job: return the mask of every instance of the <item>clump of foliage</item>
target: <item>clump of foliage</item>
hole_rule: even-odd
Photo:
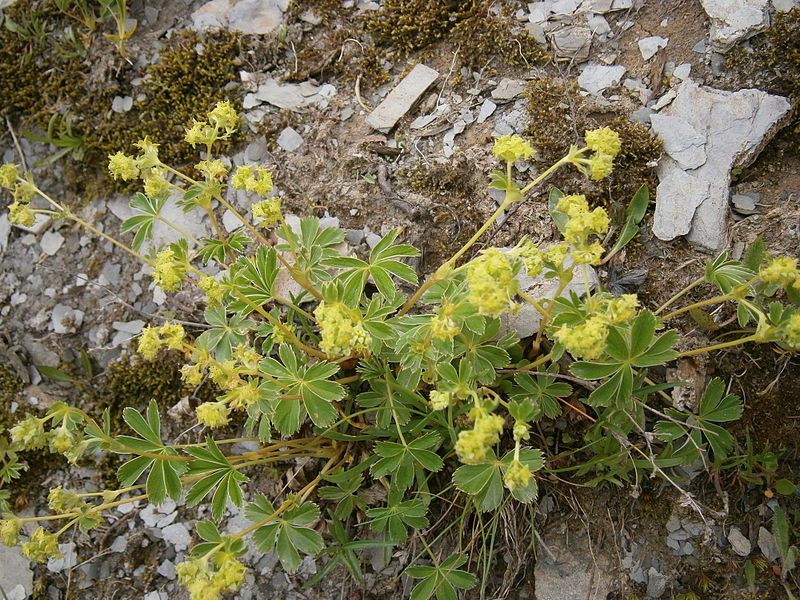
[[[404,573],[417,580],[412,598],[452,598],[478,581],[468,568],[467,544],[443,548],[443,533],[429,518],[442,496],[449,505],[465,507],[460,524],[513,502],[534,503],[542,476],[552,472],[591,485],[636,483],[645,472],[677,488],[687,504],[701,510],[671,469],[697,463],[722,464],[734,446],[726,425],[742,416],[743,402],[718,379],[711,380],[694,410],[662,406],[667,390],[679,383],[653,380],[674,360],[749,343],[768,343],[787,353],[800,349],[800,273],[797,258],[768,256],[756,245],[740,263],[723,254],[708,264],[703,274],[660,307],[645,308],[634,294],[615,295],[589,283],[589,266],[606,263],[634,237],[649,202],[646,186],[637,190],[615,240],[603,245],[611,220],[604,208],[591,208],[585,196],[551,189],[547,204],[562,241],[541,248],[526,238],[510,249],[487,247],[472,259],[466,256],[497,220],[557,171],[571,166],[593,181],[603,181],[615,171],[624,140],[608,126],[593,130],[524,186],[515,178],[514,163],[533,156],[534,148],[518,135],[497,138],[493,151],[503,168],[491,174],[491,186],[504,192],[504,201],[471,238],[422,283],[405,260],[419,253],[391,230],[363,260],[341,253],[344,231],[305,217],[295,229],[284,221],[270,171],[257,163],[231,169],[214,155],[215,146],[234,137],[241,119],[230,103],[224,101],[185,130],[185,142],[202,153],[193,176],[163,162],[157,145],[143,138],[135,155],[118,152],[109,159],[110,174],[125,181],[141,180],[145,189],[130,202],[135,214],[122,224],[128,242],[102,232],[43,191],[13,163],[0,167],[0,184],[13,195],[10,220],[25,224],[36,214],[29,201],[39,195],[57,216],[72,220],[151,266],[154,282],[168,293],[193,284],[205,293],[207,330],[193,340],[177,321],[144,328],[137,349],[149,361],[165,350],[181,353],[188,361],[180,370],[187,386],[200,386],[208,378],[219,387],[219,395],[196,406],[195,418],[208,435],[196,443],[174,444],[165,435],[158,403],[122,409],[129,434],[114,433],[108,409],[100,418],[65,403],[55,403],[44,416],[27,415],[10,429],[11,450],[47,448],[75,463],[99,450],[126,458],[118,473],[120,486],[97,495],[56,488],[49,494],[50,516],[19,517],[8,512],[0,523],[0,537],[37,562],[58,554],[58,539],[74,526],[85,532],[102,525],[104,512],[126,503],[185,498],[187,507],[210,504],[210,519],[196,522],[197,545],[175,571],[193,598],[213,599],[242,585],[246,568],[240,559],[249,542],[261,552],[275,551],[285,571],[296,571],[304,555],[329,554],[321,577],[338,565],[363,578],[356,550],[372,547],[390,549],[416,535],[424,547]],[[710,346],[678,350],[680,335],[668,325],[677,316],[728,303],[736,306],[740,332]],[[250,477],[270,465],[312,460],[316,469],[297,491],[270,497],[249,488]],[[564,455],[546,456],[550,448],[532,433],[541,424],[556,419],[566,411],[585,422],[582,439]],[[160,212],[169,194],[178,191],[185,210],[205,213],[218,236],[194,240]],[[502,322],[523,305],[539,313],[539,331],[523,341]],[[157,220],[172,226],[184,239],[144,255],[140,252]],[[519,284],[520,273],[552,279],[558,283],[554,296],[533,298]],[[258,450],[237,454],[232,439],[218,434],[241,414],[245,439],[261,444]],[[244,507],[251,525],[223,535],[219,527],[228,502]],[[213,201],[238,218],[243,226],[229,234],[219,227]],[[375,483],[387,492],[384,505],[367,507],[358,491]],[[226,200],[227,186],[248,193],[253,203],[244,215]],[[702,286],[712,290],[704,300],[674,308],[689,291]],[[304,291],[287,298],[276,283],[278,276],[292,278]],[[23,523],[39,524],[26,541],[19,539]],[[353,541],[367,527],[380,539]],[[561,295],[574,279],[581,290]],[[60,521],[63,527],[52,532],[47,524]]]

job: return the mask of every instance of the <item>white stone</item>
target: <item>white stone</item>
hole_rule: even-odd
[[[11,229],[11,225],[8,219],[7,213],[3,212],[0,216],[0,257],[4,254],[7,247]]]
[[[549,33],[549,38],[557,57],[579,60],[584,60],[588,58],[591,45],[592,35],[592,31],[586,26],[563,26]]]
[[[54,256],[62,246],[65,240],[58,232],[46,231],[40,240],[41,251],[50,256]]]
[[[547,20],[550,13],[550,8],[553,2],[537,2],[528,4],[529,11],[528,19],[530,23],[542,23]]]
[[[128,543],[127,535],[122,535],[117,537],[116,537],[110,547],[111,552],[117,553],[121,553],[126,551]]]
[[[494,100],[504,101],[508,101],[518,96],[524,92],[526,84],[524,80],[511,79],[507,78],[503,78],[491,94]]]
[[[691,72],[692,65],[689,63],[683,63],[683,64],[676,66],[673,71],[672,76],[677,79],[682,81],[688,79]]]
[[[677,93],[674,89],[670,89],[669,91],[659,98],[656,102],[651,108],[655,111],[659,111],[669,105],[674,100],[677,95]]]
[[[10,547],[0,544],[0,579],[0,587],[5,593],[9,600],[25,600],[33,591],[33,574],[28,559],[22,555],[19,547]]]
[[[54,306],[52,310],[51,321],[51,326],[55,332],[60,334],[71,333],[75,333],[82,323],[84,316],[84,312],[80,310],[72,308],[66,305],[59,303]]]
[[[640,40],[639,40],[638,45],[642,56],[645,61],[650,59],[657,53],[659,49],[666,47],[669,39],[658,36],[651,36]]]
[[[611,28],[606,18],[601,15],[593,14],[587,14],[587,24],[594,35],[599,36],[605,36],[611,32]]]
[[[175,523],[162,529],[163,539],[174,546],[176,552],[180,552],[186,550],[189,546],[191,542],[191,535],[185,524],[181,523]]]
[[[478,124],[484,123],[495,112],[497,105],[491,100],[487,98],[481,106],[477,120]]]
[[[293,152],[302,146],[304,143],[302,136],[294,129],[290,127],[286,127],[281,132],[277,140],[278,145],[287,152]]]
[[[697,204],[697,193],[705,194],[693,214],[688,239],[709,248],[718,249],[725,245],[730,193],[731,169],[747,166],[754,160],[763,146],[781,126],[790,108],[789,102],[784,98],[753,89],[747,89],[731,92],[701,87],[691,80],[686,80],[678,87],[675,99],[665,111],[666,115],[683,118],[696,132],[704,132],[706,161],[688,173],[697,181],[697,186],[682,187],[675,184],[675,169],[680,167],[670,156],[665,156],[659,163],[659,185],[656,195],[656,219],[654,223],[654,232],[674,231],[675,227],[663,221],[679,212],[691,210],[691,206]]]
[[[572,15],[577,10],[581,3],[581,0],[557,0],[551,5],[550,12],[556,15]]]
[[[47,563],[47,570],[53,573],[57,573],[68,569],[72,569],[77,563],[77,555],[75,551],[75,543],[71,542],[67,543],[59,544],[60,557],[51,557]]]
[[[232,211],[226,210],[223,214],[222,218],[222,222],[223,226],[228,233],[232,232],[242,227],[243,225],[241,221]]]
[[[308,95],[304,94],[300,84],[281,83],[274,79],[269,79],[260,85],[256,93],[255,97],[259,100],[284,109],[293,110],[297,110],[301,108],[312,104],[316,102],[314,95]]]
[[[264,35],[273,32],[283,21],[283,14],[288,6],[288,0],[211,0],[192,14],[192,28],[199,32],[211,29],[228,29],[248,34]]]
[[[658,133],[663,141],[665,152],[678,163],[681,168],[686,170],[698,168],[707,161],[705,149],[706,139],[704,133],[700,133],[687,121],[683,117],[663,114],[652,114],[651,121],[654,132]]]
[[[130,96],[115,96],[112,101],[112,111],[119,113],[124,113],[130,111],[133,105],[133,98]]]
[[[772,0],[772,4],[777,12],[788,12],[794,8],[800,5],[800,0]]]
[[[780,558],[780,552],[773,534],[764,527],[760,527],[758,534],[757,544],[761,552],[769,561],[774,562]]]
[[[657,188],[657,199],[662,196],[670,201],[656,201],[653,231],[656,236],[663,240],[670,240],[689,233],[695,211],[709,195],[710,182],[695,177],[683,170],[672,159],[666,158],[660,161],[657,172],[659,177],[659,184]]]
[[[197,240],[211,235],[210,225],[204,211],[196,210],[186,212],[176,203],[182,196],[179,192],[174,192],[163,206],[160,214],[167,220],[177,225],[187,233]],[[143,244],[142,251],[146,253],[150,247],[159,249],[177,241],[185,236],[160,220],[155,220],[152,230],[153,236],[151,240]],[[187,239],[189,248],[193,248],[196,244],[191,239]]]
[[[751,36],[765,28],[768,23],[768,0],[700,0],[706,14],[711,18],[710,37],[711,44],[717,51],[725,52],[738,42]]]
[[[728,533],[727,538],[734,552],[741,557],[745,557],[749,555],[752,548],[751,543],[748,538],[744,536],[738,527],[732,527]]]
[[[626,72],[626,67],[621,65],[613,66],[607,66],[594,63],[589,63],[577,79],[580,86],[591,94],[598,95],[607,88],[618,84]]]
[[[397,123],[413,106],[419,99],[436,80],[439,76],[438,72],[422,64],[417,64],[370,114],[366,119],[367,124],[373,128],[383,133],[388,133]]]
[[[546,546],[547,551],[539,549],[534,571],[535,585],[535,600],[581,600],[606,598],[616,583],[613,565],[618,562],[617,555],[612,556],[600,546],[592,545],[584,532],[579,529],[567,531],[554,532],[546,530],[542,533],[542,544]]]

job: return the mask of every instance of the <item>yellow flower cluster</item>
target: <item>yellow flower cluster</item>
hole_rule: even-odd
[[[9,221],[13,224],[20,225],[26,227],[32,227],[35,223],[35,214],[28,204],[18,201],[14,201],[9,207]]]
[[[158,351],[162,348],[181,350],[183,347],[185,336],[185,332],[181,324],[175,323],[166,323],[159,327],[144,327],[140,335],[138,346],[138,351],[146,360],[152,360],[156,358]]]
[[[611,222],[604,208],[596,208],[590,211],[586,198],[582,195],[568,195],[562,197],[557,204],[556,209],[569,217],[564,230],[564,240],[572,246],[572,256],[576,263],[583,264],[599,264],[604,248],[597,242],[589,243],[589,237],[593,235],[604,235]]]
[[[518,443],[521,441],[528,440],[530,437],[529,428],[527,424],[521,421],[515,421],[514,426],[512,431],[513,435],[513,439]]]
[[[608,325],[605,319],[600,316],[592,316],[582,324],[570,326],[564,324],[554,333],[554,338],[562,344],[574,357],[592,360],[599,358],[605,352],[605,342],[608,331]]]
[[[20,175],[18,165],[11,163],[7,163],[0,166],[0,187],[7,189],[12,191],[14,202],[9,205],[9,221],[13,224],[29,227],[35,225],[35,215],[34,210],[30,208],[29,203],[37,192],[37,188],[30,181],[20,180]]]
[[[566,243],[559,243],[548,248],[544,255],[545,260],[557,269],[561,269],[570,249]]]
[[[194,147],[199,144],[209,146],[218,140],[228,139],[237,131],[239,124],[239,115],[229,102],[219,102],[212,111],[207,114],[207,121],[201,121],[193,119],[191,126],[185,129],[185,141]]]
[[[460,431],[454,448],[461,462],[468,464],[478,464],[485,460],[487,449],[499,442],[499,437],[504,425],[503,416],[490,414],[482,407],[475,407],[469,412],[474,421],[473,429]]]
[[[780,326],[779,332],[784,342],[793,349],[800,349],[800,314],[792,314],[787,321]]]
[[[196,409],[196,417],[198,422],[203,425],[214,428],[226,425],[229,421],[230,408],[223,402],[219,401],[215,402],[206,402],[199,405]]]
[[[467,281],[469,289],[467,299],[481,314],[498,317],[513,307],[513,300],[518,288],[518,282],[514,276],[514,268],[510,257],[496,248],[490,248],[482,251],[481,255],[469,263],[467,267]]]
[[[49,448],[51,452],[61,454],[67,453],[75,447],[75,437],[69,430],[65,423],[60,427],[50,433],[49,440]]]
[[[48,498],[48,505],[55,513],[67,513],[73,510],[77,507],[85,505],[76,492],[69,490],[64,490],[61,486],[57,486],[49,491]]]
[[[191,600],[217,600],[220,594],[227,591],[232,591],[240,587],[244,579],[245,567],[230,554],[223,552],[218,552],[213,557],[213,564],[205,557],[189,559],[175,567],[180,585],[186,587],[189,592]]]
[[[11,190],[15,187],[17,180],[20,177],[19,166],[13,163],[4,163],[0,168],[0,187]]]
[[[436,411],[443,410],[451,406],[453,402],[453,398],[451,392],[444,392],[437,390],[432,390],[429,394],[429,403],[432,410]]]
[[[609,301],[605,307],[604,314],[607,321],[611,324],[618,324],[627,322],[635,318],[639,302],[636,294],[624,294]]]
[[[182,380],[189,385],[196,386],[201,384],[203,377],[203,372],[201,364],[185,364],[180,368]]]
[[[58,546],[58,535],[50,533],[42,527],[38,527],[28,542],[23,543],[21,550],[23,555],[33,562],[45,563],[51,558],[56,558],[61,556]]]
[[[328,355],[335,358],[347,356],[353,353],[368,354],[372,339],[368,332],[364,329],[360,315],[357,310],[349,308],[340,302],[329,303],[322,301],[314,311],[314,316],[320,329],[321,335],[320,349]]]
[[[195,164],[195,169],[202,174],[207,181],[223,181],[228,172],[228,168],[221,160],[205,160]]]
[[[140,152],[136,159],[138,169],[143,170],[152,169],[161,165],[158,153],[158,144],[154,143],[146,136],[144,139],[138,141],[133,145],[139,148]]]
[[[228,402],[231,408],[238,410],[246,410],[261,398],[261,394],[258,388],[258,382],[255,380],[251,380],[246,383],[231,390],[224,395],[222,400]]]
[[[545,257],[544,253],[528,239],[524,238],[517,246],[514,251],[515,255],[518,257],[525,267],[527,275],[531,277],[535,277],[540,274],[544,267]]]
[[[140,173],[139,165],[136,158],[128,155],[121,151],[119,151],[108,156],[109,161],[108,165],[108,169],[115,180],[120,179],[124,181],[130,181],[136,179]]]
[[[158,167],[153,167],[146,172],[142,171],[142,179],[144,186],[144,190],[146,195],[151,198],[158,198],[168,193],[170,189],[171,185],[164,175],[166,170]]]
[[[281,210],[281,201],[279,197],[274,197],[267,200],[252,204],[252,213],[254,218],[259,219],[258,225],[266,228],[281,222],[283,218]]]
[[[533,155],[535,151],[529,143],[519,136],[515,135],[504,135],[498,137],[495,141],[493,148],[493,155],[500,159],[509,162],[513,162],[520,158],[526,159]]]
[[[764,282],[778,284],[784,287],[792,286],[800,290],[800,273],[798,270],[798,259],[786,256],[782,256],[773,259],[764,267],[760,269],[759,276]]]
[[[585,141],[588,148],[595,152],[615,157],[621,151],[621,141],[618,133],[608,127],[605,127],[585,132]]]
[[[28,415],[14,426],[10,430],[11,440],[20,450],[30,450],[44,447],[47,443],[47,436],[44,429],[44,420],[36,417],[32,415]]]
[[[0,539],[6,546],[15,546],[18,542],[18,538],[21,527],[21,522],[15,518],[11,518],[9,519],[4,519],[0,520]]]
[[[272,173],[267,169],[257,165],[247,165],[238,167],[231,179],[231,185],[238,190],[244,190],[250,192],[254,192],[263,197],[266,197],[273,187]]]
[[[200,289],[205,293],[208,305],[211,306],[217,306],[222,303],[224,295],[224,291],[221,284],[215,277],[208,275],[204,275],[199,280],[197,284]]]
[[[514,459],[506,470],[504,477],[505,486],[511,491],[522,488],[528,485],[531,479],[531,473],[530,469],[521,463],[518,459]]]
[[[185,260],[178,259],[172,248],[166,248],[158,253],[153,264],[153,271],[152,275],[155,283],[161,287],[164,291],[175,291],[179,289],[188,267]]]
[[[435,339],[444,340],[449,340],[454,338],[460,331],[455,321],[449,316],[440,312],[431,319],[431,337]]]
[[[214,108],[207,115],[209,122],[216,128],[225,132],[226,136],[229,136],[236,132],[239,127],[240,116],[229,101],[224,101],[216,104]]]

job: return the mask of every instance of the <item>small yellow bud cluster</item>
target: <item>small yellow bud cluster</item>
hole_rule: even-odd
[[[32,227],[35,223],[35,211],[29,206],[30,200],[37,194],[37,188],[30,181],[22,180],[20,175],[18,165],[11,163],[7,163],[0,166],[0,187],[6,189],[11,190],[14,200],[9,206],[9,220],[11,223],[26,227]]]
[[[619,324],[627,322],[635,318],[639,304],[636,294],[625,294],[612,299],[606,304],[603,315],[610,324]]]
[[[572,248],[572,257],[575,262],[581,264],[599,264],[604,248],[597,242],[589,243],[589,237],[593,235],[604,235],[611,222],[604,208],[596,208],[590,211],[585,196],[581,195],[568,195],[562,197],[555,208],[569,217],[564,230],[564,239]]]
[[[0,540],[7,546],[13,546],[17,544],[19,540],[19,534],[21,527],[21,523],[18,519],[11,517],[13,518],[0,520]]]
[[[245,573],[245,566],[227,552],[218,552],[213,555],[213,564],[205,557],[189,559],[175,567],[180,585],[186,587],[189,592],[191,600],[216,600],[221,593],[234,590],[241,586]]]
[[[267,200],[259,202],[252,205],[252,213],[254,218],[259,219],[258,225],[266,228],[274,225],[282,221],[283,217],[281,210],[281,201],[279,197],[274,197]]]
[[[13,163],[4,163],[0,168],[0,187],[9,190],[13,190],[17,182],[17,179],[20,177],[19,166]]]
[[[139,177],[140,171],[137,159],[135,157],[127,155],[123,151],[119,151],[114,154],[108,156],[109,161],[108,165],[108,169],[115,180],[120,179],[124,181],[130,181]]]
[[[510,257],[496,248],[490,248],[482,251],[481,255],[469,263],[467,267],[467,280],[469,291],[467,299],[481,314],[498,317],[511,309],[513,305],[513,300],[518,288],[518,282],[514,276],[514,267]]]
[[[453,395],[449,392],[444,392],[437,390],[432,390],[429,394],[429,403],[432,410],[437,411],[446,409],[453,404]]]
[[[560,270],[563,266],[565,260],[569,252],[569,246],[563,242],[549,247],[544,254],[545,261],[552,265],[555,269]]]
[[[209,275],[203,275],[197,283],[198,287],[205,293],[208,305],[211,306],[217,306],[222,303],[224,295],[224,291],[222,286],[218,280],[214,277]]]
[[[519,421],[515,421],[513,429],[513,437],[516,443],[527,440],[531,437],[530,436],[529,429],[526,423]]]
[[[336,358],[346,356],[353,353],[368,354],[372,339],[368,332],[363,327],[360,314],[357,310],[349,308],[340,302],[329,303],[324,301],[314,310],[314,316],[320,329],[321,335],[320,349],[328,355]]]
[[[45,563],[51,558],[56,558],[61,556],[58,546],[58,535],[50,533],[42,527],[38,527],[28,542],[25,542],[22,546],[22,554],[30,560],[34,562]]]
[[[577,151],[572,161],[581,171],[587,174],[595,181],[599,181],[609,176],[613,170],[613,159],[621,151],[621,141],[618,133],[609,127],[605,127],[585,132],[585,140],[588,149],[594,152],[589,158],[580,157],[581,151]]]
[[[214,109],[207,114],[207,121],[200,121],[193,119],[191,126],[185,129],[185,141],[194,147],[199,144],[209,146],[218,140],[229,139],[237,130],[239,126],[239,115],[228,101],[217,103]]]
[[[186,364],[181,367],[181,377],[183,381],[189,385],[196,386],[202,384],[203,374],[202,366],[199,364]]]
[[[543,269],[545,262],[545,254],[532,242],[526,238],[521,241],[514,250],[515,255],[518,257],[525,267],[527,275],[532,278],[538,276]]]
[[[183,347],[185,336],[185,332],[181,324],[173,323],[166,323],[160,327],[144,327],[139,338],[138,351],[146,360],[152,360],[156,358],[159,350],[163,348],[181,350]]]
[[[522,464],[516,457],[507,468],[504,477],[504,482],[506,487],[511,491],[522,488],[528,485],[531,479],[531,472],[529,468]]]
[[[146,195],[151,198],[158,198],[168,194],[171,185],[165,177],[166,171],[162,168],[158,167],[154,167],[146,171],[142,171],[142,178],[144,185],[144,190]]]
[[[431,320],[431,334],[432,338],[442,340],[451,340],[458,334],[460,330],[455,321],[449,316],[440,313],[435,315]]]
[[[68,429],[65,421],[61,427],[50,432],[49,441],[49,447],[51,452],[59,454],[66,454],[75,447],[75,437],[72,432]]]
[[[794,349],[800,349],[800,314],[796,313],[790,316],[781,326],[778,331],[783,342]]]
[[[591,316],[584,323],[572,326],[563,325],[554,333],[554,338],[562,344],[570,354],[577,358],[583,358],[587,360],[593,360],[599,358],[605,352],[605,343],[609,325],[602,316]]]
[[[490,414],[482,407],[475,407],[470,411],[470,415],[474,420],[473,429],[460,431],[454,448],[461,462],[468,464],[480,464],[486,457],[487,449],[499,442],[499,437],[504,425],[503,416]]]
[[[230,407],[236,410],[246,410],[261,398],[261,394],[258,388],[258,382],[255,380],[251,380],[246,383],[231,390],[222,397],[222,400],[229,403]]]
[[[158,253],[154,262],[152,275],[155,283],[165,291],[175,291],[179,289],[182,281],[186,274],[188,266],[185,260],[179,259],[172,248],[166,248]]]
[[[68,513],[72,511],[76,508],[85,506],[86,504],[78,495],[76,492],[69,490],[64,490],[61,486],[57,486],[49,491],[48,498],[48,505],[55,513]]]
[[[196,409],[196,417],[198,422],[203,425],[214,428],[226,425],[229,421],[230,408],[222,401],[206,402],[199,405]]]
[[[515,135],[504,135],[498,137],[495,141],[493,148],[493,155],[500,159],[509,162],[513,162],[519,159],[526,159],[533,155],[535,151],[529,143],[519,136]]]
[[[11,440],[19,449],[26,450],[41,448],[47,444],[47,436],[44,429],[44,420],[36,417],[32,415],[28,415],[22,420],[10,429]]]
[[[195,169],[202,174],[207,181],[223,181],[228,172],[228,168],[221,160],[205,160],[195,164]]]
[[[139,155],[136,158],[136,165],[139,170],[143,171],[148,169],[152,169],[161,165],[158,153],[158,149],[159,145],[149,140],[146,136],[144,139],[138,141],[134,144],[140,151]]]
[[[236,189],[255,193],[265,198],[273,187],[272,173],[267,169],[257,165],[239,166],[231,179],[232,186]]]
[[[152,198],[160,197],[169,191],[170,185],[165,176],[166,170],[161,163],[158,154],[158,146],[146,137],[134,144],[140,151],[137,156],[128,155],[121,151],[114,154],[108,155],[108,169],[115,180],[132,181],[140,176],[144,184],[145,193]]]
[[[800,273],[798,270],[798,259],[786,256],[773,258],[767,265],[760,269],[759,276],[764,282],[777,284],[786,287],[792,286],[796,289],[800,289]]]

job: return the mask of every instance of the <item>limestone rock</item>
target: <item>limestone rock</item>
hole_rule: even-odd
[[[33,573],[29,565],[29,561],[21,555],[20,547],[10,547],[0,544],[0,579],[0,589],[4,591],[6,595],[9,599],[23,600],[33,593]]]
[[[301,135],[294,129],[290,127],[286,127],[282,131],[277,140],[278,145],[287,152],[293,152],[303,145],[304,141]]]
[[[646,61],[652,58],[657,53],[659,49],[666,47],[669,39],[658,36],[649,36],[651,37],[644,38],[638,41],[638,45],[643,59]]]
[[[592,35],[592,30],[586,26],[575,26],[569,25],[558,28],[549,34],[549,39],[557,57],[565,59],[585,60],[588,58],[591,45]]]
[[[626,67],[620,65],[612,66],[608,66],[591,63],[586,66],[581,74],[578,78],[578,82],[580,86],[591,94],[598,95],[607,88],[618,84],[626,72]]]
[[[745,557],[749,555],[752,548],[751,543],[748,538],[744,536],[738,527],[732,527],[729,532],[727,538],[734,552],[741,557]]]
[[[699,162],[697,151],[681,144],[671,144],[659,164],[658,174],[660,182],[656,194],[656,213],[653,230],[660,239],[671,239],[681,234],[687,220],[692,220],[687,239],[709,248],[718,249],[725,244],[730,193],[731,170],[749,165],[782,124],[791,106],[785,98],[754,89],[747,89],[731,92],[702,87],[688,78],[678,86],[675,100],[663,111],[664,115],[682,119],[696,132],[704,132],[706,161],[694,169],[681,169],[681,163],[689,165]],[[676,172],[680,169],[693,179],[689,180]],[[662,121],[663,124],[677,121]]]
[[[612,565],[616,561],[600,547],[594,545],[591,555],[588,549],[590,545],[585,533],[570,531],[555,533],[545,531],[543,535],[543,543],[547,549],[540,549],[537,554],[534,576],[535,580],[535,600],[584,600],[588,598],[606,598],[615,582]]]
[[[682,169],[696,169],[706,162],[706,154],[705,149],[706,137],[695,129],[691,124],[682,117],[662,114],[652,114],[651,119],[653,129],[662,139],[665,152],[678,163]]]
[[[701,0],[704,9],[711,20],[710,35],[710,41],[716,51],[725,52],[738,42],[748,38],[765,28],[768,24],[768,0]]]
[[[247,34],[263,35],[273,32],[283,21],[283,15],[288,6],[288,0],[210,0],[192,14],[192,28],[199,32],[211,29],[228,29]]]
[[[366,120],[371,127],[383,133],[388,133],[419,99],[436,80],[439,76],[438,72],[422,64],[417,64],[371,113]]]

